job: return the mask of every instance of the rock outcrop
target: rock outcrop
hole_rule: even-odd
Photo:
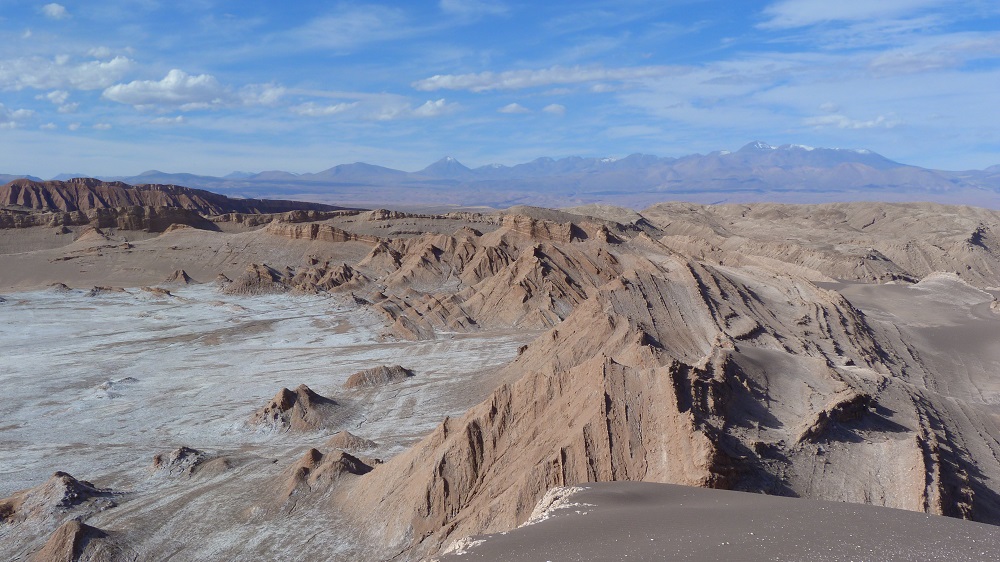
[[[172,185],[144,185],[134,186],[120,182],[107,182],[90,178],[77,178],[67,181],[54,181],[38,182],[25,179],[14,180],[0,187],[0,205],[40,211],[76,212],[97,209],[142,208],[172,208],[193,211],[201,215],[218,215],[226,213],[279,213],[296,210],[311,211],[330,211],[338,209],[328,205],[277,200],[233,199],[207,191]]]
[[[76,520],[70,520],[59,526],[42,548],[28,558],[29,562],[124,562],[135,559],[135,554],[119,544],[106,532]]]
[[[324,397],[314,392],[307,385],[300,385],[293,391],[283,387],[269,403],[253,413],[248,422],[251,426],[264,429],[282,431],[307,431],[326,427],[330,422],[330,418],[337,406],[337,402],[329,398]]]
[[[56,519],[71,511],[78,512],[92,512],[112,508],[117,504],[112,499],[114,495],[112,491],[98,488],[89,482],[78,480],[66,472],[55,472],[46,482],[34,488],[22,491],[0,501],[0,524],[10,524],[28,521],[43,521]]]
[[[342,430],[333,435],[326,443],[325,446],[330,449],[338,449],[348,451],[362,451],[374,449],[379,445],[376,442],[353,434],[345,430]]]
[[[360,371],[351,375],[344,384],[344,389],[351,389],[375,387],[398,383],[404,381],[410,377],[414,376],[414,372],[398,365],[388,366],[383,365]]]

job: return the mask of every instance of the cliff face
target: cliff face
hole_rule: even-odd
[[[0,206],[15,207],[39,211],[54,211],[69,212],[128,207],[163,207],[184,209],[204,215],[218,215],[228,213],[282,213],[296,210],[307,211],[331,211],[337,208],[327,205],[276,200],[234,199],[206,191],[171,185],[147,185],[133,186],[119,182],[105,182],[90,178],[79,178],[68,181],[55,181],[37,182],[23,179],[13,181],[0,187]]]

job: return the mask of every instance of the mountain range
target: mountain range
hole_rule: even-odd
[[[337,204],[368,205],[392,201],[399,205],[450,205],[504,207],[521,204],[559,207],[602,202],[639,208],[665,199],[701,203],[769,201],[805,203],[863,200],[904,201],[934,201],[1000,208],[1000,165],[974,171],[941,171],[900,163],[864,149],[815,148],[801,145],[772,146],[757,140],[734,152],[720,151],[677,158],[635,154],[622,158],[542,158],[512,166],[494,164],[471,168],[448,156],[418,171],[408,172],[365,163],[342,164],[319,172],[299,174],[278,170],[255,173],[236,172],[220,177],[151,170],[135,176],[103,176],[98,179],[135,185],[154,184],[178,185],[214,191],[235,197],[296,199]],[[36,178],[0,174],[0,183],[23,177]],[[73,179],[81,174],[60,174],[55,180]]]

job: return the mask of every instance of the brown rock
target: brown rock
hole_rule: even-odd
[[[410,377],[414,376],[413,372],[398,365],[392,366],[379,366],[354,373],[347,380],[344,384],[344,389],[349,389],[375,387],[398,383],[403,381]]]
[[[283,387],[269,403],[252,414],[248,423],[259,428],[283,431],[291,430],[298,431],[305,431],[318,429],[327,426],[338,404],[334,400],[318,395],[305,385],[300,385],[293,391]]]

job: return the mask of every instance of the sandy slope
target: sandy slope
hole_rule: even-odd
[[[874,561],[977,561],[991,559],[1000,547],[1000,531],[997,527],[896,510],[854,504],[796,499],[650,483],[596,483],[565,494],[551,509],[536,514],[540,520],[506,534],[471,538],[464,547],[440,558],[444,560],[488,561],[553,560],[597,561],[664,560],[719,562],[734,560],[815,561],[865,560]]]

